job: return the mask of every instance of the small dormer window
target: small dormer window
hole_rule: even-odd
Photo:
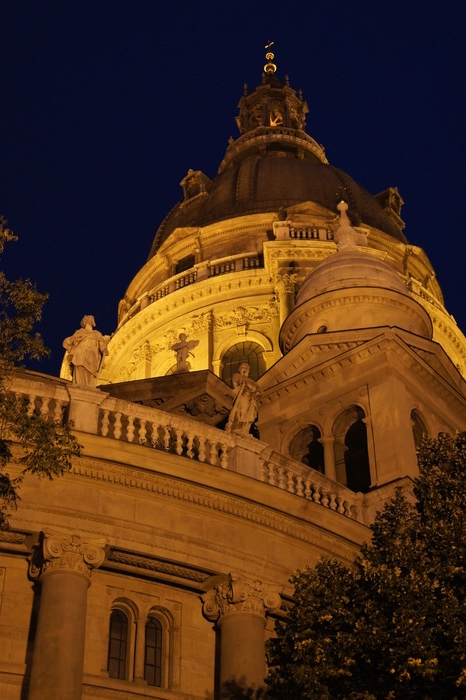
[[[185,271],[190,269],[194,266],[195,262],[195,257],[192,253],[182,258],[176,263],[175,274],[179,274]]]
[[[201,171],[193,171],[191,168],[185,178],[179,183],[183,189],[185,202],[193,199],[201,195],[207,196],[209,187],[212,181]]]

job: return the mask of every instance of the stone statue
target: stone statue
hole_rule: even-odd
[[[176,355],[177,365],[176,373],[189,371],[189,367],[187,361],[189,355],[194,356],[191,350],[199,344],[199,340],[187,340],[187,335],[184,333],[179,333],[179,341],[170,347],[175,351]]]
[[[257,417],[257,399],[259,395],[259,391],[257,383],[249,377],[250,369],[250,364],[246,361],[242,361],[237,372],[233,374],[232,380],[234,401],[226,427],[226,431],[231,432],[240,432],[249,435],[250,427]]]
[[[72,380],[74,384],[82,386],[95,387],[99,373],[103,367],[104,361],[104,357],[109,354],[107,348],[109,338],[104,337],[99,331],[95,330],[95,322],[94,317],[90,315],[85,315],[81,322],[81,328],[72,335],[63,341],[63,346],[67,351],[67,358],[72,368]]]

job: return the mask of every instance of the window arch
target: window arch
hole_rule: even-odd
[[[107,661],[107,667],[110,678],[127,679],[128,673],[128,661],[129,623],[128,616],[121,608],[116,608],[111,611],[109,629],[109,639]]]
[[[321,433],[317,426],[313,425],[309,425],[298,433],[292,440],[289,447],[290,456],[295,459],[320,472],[325,474],[324,465],[324,453],[323,446],[319,440],[321,437]]]
[[[335,462],[337,480],[353,491],[366,493],[370,489],[371,481],[369,459],[367,443],[367,429],[364,421],[365,415],[363,410],[358,406],[353,406],[345,411],[336,419],[333,430],[334,440]]]
[[[421,445],[423,437],[428,435],[428,431],[426,427],[425,423],[420,414],[416,409],[413,409],[410,416],[411,420],[411,425],[416,449],[419,449]]]
[[[149,615],[145,628],[145,647],[144,670],[144,677],[148,684],[153,686],[162,687],[163,664],[163,628],[159,619],[153,615]]]
[[[245,341],[236,344],[229,348],[222,357],[222,378],[227,384],[231,384],[231,377],[237,370],[242,361],[247,361],[250,366],[250,377],[256,381],[264,372],[266,368],[263,354],[264,350],[262,346],[253,341]]]

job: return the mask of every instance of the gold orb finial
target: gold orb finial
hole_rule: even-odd
[[[267,74],[273,74],[277,71],[277,67],[272,61],[274,58],[274,54],[269,50],[274,44],[274,42],[269,40],[264,47],[266,51],[265,57],[267,62],[264,66],[264,72]]]

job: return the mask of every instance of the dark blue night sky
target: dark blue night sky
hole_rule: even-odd
[[[231,136],[239,136],[234,120],[244,81],[252,88],[261,81],[265,41],[273,39],[279,78],[289,75],[291,87],[301,88],[310,108],[306,132],[325,146],[328,159],[373,193],[397,185],[406,204],[402,213],[410,243],[426,249],[444,291],[447,308],[466,331],[466,309],[463,301],[466,255],[464,203],[465,160],[464,107],[466,54],[461,2],[403,2],[197,2],[146,0],[0,0],[0,59],[2,68],[0,124],[0,210],[20,240],[6,249],[2,262],[8,277],[29,277],[50,294],[40,328],[53,356],[41,364],[42,371],[58,374],[62,356],[61,340],[77,328],[83,314],[94,314],[99,331],[110,333],[115,330],[117,305],[130,281],[146,259],[155,233],[164,216],[181,196],[180,182],[189,168],[203,170],[210,178],[215,174]]]

